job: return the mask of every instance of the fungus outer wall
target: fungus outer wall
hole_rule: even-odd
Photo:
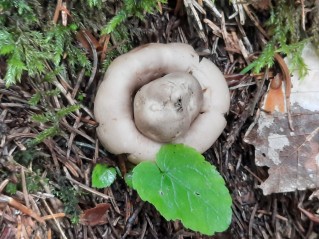
[[[226,125],[226,121],[224,115],[229,109],[230,100],[228,87],[223,75],[217,67],[212,62],[205,58],[200,61],[198,55],[190,45],[179,43],[162,44],[158,43],[151,43],[137,48],[115,59],[109,67],[99,88],[95,99],[94,112],[96,119],[99,123],[97,130],[97,134],[103,146],[110,152],[114,154],[128,154],[128,158],[131,162],[136,163],[148,160],[155,160],[156,154],[163,143],[159,142],[147,137],[138,130],[134,122],[132,104],[134,91],[135,93],[143,86],[154,80],[171,73],[182,73],[190,74],[198,81],[203,92],[203,101],[198,114],[194,119],[187,131],[175,137],[171,143],[182,143],[194,148],[202,153],[208,149],[216,140],[222,132]]]

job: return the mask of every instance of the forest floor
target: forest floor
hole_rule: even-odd
[[[206,5],[204,1],[185,1],[190,5],[184,6],[182,1],[171,1],[167,4],[160,5],[161,11],[146,15],[143,21],[131,16],[125,23],[129,32],[124,39],[111,34],[101,38],[94,22],[104,9],[88,10],[87,17],[82,23],[86,33],[78,34],[72,41],[82,44],[93,66],[91,72],[80,69],[75,73],[57,74],[53,82],[44,82],[35,77],[29,77],[23,73],[21,82],[7,87],[4,80],[7,64],[5,56],[0,59],[0,239],[15,238],[199,238],[245,239],[319,238],[318,210],[319,201],[308,199],[316,190],[312,189],[283,193],[275,193],[265,196],[259,186],[268,176],[268,168],[255,165],[255,146],[245,143],[243,138],[252,123],[257,119],[260,106],[269,83],[282,69],[277,63],[269,69],[264,68],[258,73],[239,73],[259,55],[271,31],[265,24],[271,13],[271,1],[255,1],[251,4],[237,5],[237,14],[233,4],[220,4],[216,10]],[[134,190],[128,187],[122,177],[118,177],[110,187],[101,190],[91,187],[91,176],[94,165],[101,162],[116,168],[124,175],[131,166],[124,156],[116,156],[107,152],[99,142],[95,130],[98,124],[92,115],[94,98],[107,66],[103,66],[100,55],[122,54],[125,48],[130,48],[151,42],[158,42],[162,43],[181,42],[192,45],[198,54],[213,61],[224,74],[230,89],[231,105],[227,118],[227,126],[218,140],[204,155],[206,159],[215,166],[224,179],[233,199],[232,212],[232,221],[227,231],[211,236],[205,236],[187,229],[178,221],[166,221],[151,204],[142,201]],[[316,1],[292,1],[296,9],[306,9],[306,16],[300,15],[300,19],[306,19],[306,27],[310,27],[313,20],[310,15]],[[39,144],[30,144],[30,140],[36,139],[38,134],[53,127],[58,133],[53,136],[44,137]],[[59,117],[54,113],[68,107],[73,104],[77,104],[81,107]],[[109,17],[114,15],[118,2],[106,3]],[[68,11],[64,8],[60,9],[60,14],[68,16],[77,5],[69,1],[73,6],[66,5]],[[34,114],[44,115],[51,120],[41,122],[34,120]],[[52,11],[46,17],[53,17],[55,8],[48,4],[44,12]],[[39,91],[41,95],[36,104],[29,103]],[[85,211],[98,206],[98,209],[84,215]],[[68,68],[67,55],[63,63]],[[59,94],[54,93],[54,89],[59,89]],[[61,22],[61,16],[55,20]],[[300,6],[306,3],[310,6]]]

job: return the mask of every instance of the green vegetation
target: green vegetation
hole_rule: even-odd
[[[28,171],[25,172],[26,176],[26,188],[29,194],[35,193],[43,191],[43,183],[47,184],[49,180],[48,178],[43,178],[40,172],[40,170],[36,170],[36,172]],[[17,194],[15,193],[19,190],[20,192],[22,189],[21,179],[20,175],[17,175],[19,182],[17,183],[10,182],[6,185],[5,192],[12,195]]]
[[[102,0],[87,0],[88,5],[92,8],[93,7],[100,7],[103,2]]]
[[[0,55],[7,57],[7,69],[5,79],[7,86],[20,82],[23,72],[27,72],[30,77],[40,77],[45,73],[51,71],[49,65],[52,61],[54,68],[59,67],[63,56],[65,52],[68,52],[68,62],[73,69],[77,63],[82,67],[90,68],[90,64],[83,51],[73,45],[71,41],[71,34],[74,33],[72,26],[66,27],[58,25],[53,27],[45,33],[37,31],[26,31],[15,29],[5,28],[0,31]]]
[[[258,73],[265,67],[269,68],[273,66],[275,53],[279,53],[291,56],[291,67],[290,71],[298,70],[299,75],[302,79],[307,73],[307,67],[301,56],[302,51],[305,44],[309,39],[304,39],[302,36],[301,25],[301,7],[294,4],[289,1],[283,0],[279,0],[271,11],[269,19],[266,24],[270,32],[270,41],[267,43],[258,59],[245,68],[241,73],[246,73],[250,70],[253,70],[253,72]]]
[[[48,22],[40,23],[43,13],[41,13],[41,1],[33,1],[16,0],[14,1],[2,1],[0,4],[0,25],[2,26],[0,32],[0,56],[6,57],[7,61],[7,70],[4,78],[6,82],[7,86],[20,82],[23,73],[27,73],[30,78],[43,78],[43,73],[52,72],[51,68],[55,68],[64,67],[61,60],[66,57],[73,71],[75,71],[75,65],[89,69],[90,63],[82,49],[75,46],[72,40],[77,29],[76,24],[71,24],[67,26],[57,25],[53,25]]]
[[[136,16],[142,19],[145,12],[149,13],[154,12],[157,7],[157,1],[145,0],[138,1],[132,0],[123,1],[123,9],[118,13],[126,16],[120,21],[105,19],[104,13],[109,6],[103,0],[82,0],[78,3],[88,10],[84,12],[77,8],[72,9],[72,16],[68,16],[68,23],[65,27],[60,22],[60,18],[57,24],[53,24],[53,16],[56,6],[56,2],[47,2],[43,0],[16,0],[12,1],[6,0],[0,2],[0,56],[6,61],[6,71],[2,74],[6,84],[8,86],[22,82],[31,81],[36,88],[36,92],[29,101],[32,106],[44,106],[45,113],[33,115],[32,120],[45,125],[44,129],[33,142],[38,143],[49,137],[53,137],[59,133],[59,122],[62,118],[80,108],[77,106],[70,106],[57,111],[51,106],[50,99],[50,91],[53,96],[60,97],[60,93],[56,94],[58,90],[54,84],[49,84],[49,92],[43,89],[41,85],[51,83],[62,77],[69,83],[78,73],[83,67],[86,71],[86,75],[90,75],[91,64],[86,53],[75,40],[75,36],[79,29],[86,28],[101,34],[107,29],[111,31],[111,35],[114,46],[110,43],[108,49],[110,49],[100,67],[104,72],[115,57],[126,52],[132,48],[129,30],[124,24],[118,24],[124,21],[127,17]],[[44,6],[51,11],[51,15],[46,15],[43,10]],[[76,99],[83,100],[83,94],[77,96]],[[98,9],[102,14],[95,14]],[[114,19],[120,19],[115,16]]]
[[[11,195],[12,195],[16,194],[17,190],[17,184],[10,182],[6,185],[5,190],[5,192]]]
[[[41,150],[37,150],[33,144],[24,151],[18,151],[13,155],[15,160],[19,166],[22,165],[31,170],[25,170],[26,186],[27,190],[29,194],[40,192],[43,192],[43,185],[49,185],[49,180],[53,182],[53,179],[57,177],[58,183],[54,185],[50,185],[52,191],[54,195],[60,199],[63,203],[64,208],[64,212],[68,215],[73,223],[78,223],[79,217],[81,211],[78,205],[79,201],[79,197],[84,193],[79,189],[74,187],[68,184],[66,179],[63,177],[58,177],[58,175],[54,174],[49,170],[45,170],[45,161],[44,154]],[[5,189],[8,194],[14,195],[17,190],[22,190],[21,175],[17,175],[18,183],[9,182]],[[48,173],[46,177],[43,177],[43,171],[47,171]],[[35,163],[36,159],[39,162]]]
[[[156,162],[143,162],[137,165],[129,176],[125,178],[126,182],[137,191],[142,200],[147,201],[154,205],[156,208],[166,220],[181,220],[184,226],[190,229],[209,235],[226,230],[230,224],[232,215],[231,207],[232,203],[231,197],[223,179],[217,171],[215,167],[208,163],[202,155],[192,148],[182,145],[177,145],[170,144],[162,146],[158,153]],[[109,175],[109,168],[104,168],[99,167],[99,175]],[[102,185],[104,182],[97,182],[103,178],[94,176],[94,169],[92,177],[97,185]]]
[[[184,226],[193,230],[209,235],[226,230],[230,224],[232,213],[231,207],[232,201],[231,197],[223,179],[217,171],[215,167],[208,163],[200,153],[189,147],[182,145],[163,145],[157,155],[156,162],[142,162],[133,169],[133,187],[138,193],[143,200],[148,201],[153,204],[166,220],[181,220]]]
[[[115,168],[111,167],[106,166],[108,165],[102,164],[96,164],[93,170],[92,175],[92,186],[98,188],[104,188],[109,186],[115,181],[117,173]]]
[[[102,64],[102,70],[105,71],[114,59],[118,56],[127,52],[132,49],[132,45],[130,41],[129,32],[127,27],[123,24],[117,26],[117,28],[112,31],[111,35],[115,42],[122,42],[116,48],[112,48],[111,44],[108,46],[111,50],[107,53],[106,57]]]
[[[26,150],[20,151],[15,152],[13,155],[14,160],[18,163],[26,167],[26,168],[30,166],[31,163],[35,160],[40,159],[40,161],[43,157],[40,152],[33,147],[28,147]]]
[[[50,126],[38,134],[34,140],[32,142],[33,144],[37,144],[42,142],[46,139],[50,137],[54,137],[56,135],[60,132],[59,127],[60,120],[68,115],[73,112],[80,109],[80,105],[70,105],[72,106],[65,107],[60,109],[56,111],[47,109],[47,112],[40,114],[34,114],[32,117],[32,121],[44,124],[45,123],[49,123]]]
[[[113,39],[121,43],[117,48],[109,53],[103,65],[107,67],[110,61],[119,54],[126,52],[131,48],[128,31],[125,25],[121,24],[129,17],[137,17],[144,20],[145,13],[154,13],[158,6],[158,2],[165,3],[167,0],[152,1],[154,0],[124,0],[122,9],[109,21],[103,25],[95,25],[105,22],[98,19],[93,23],[88,20],[84,13],[73,11],[73,23],[63,26],[59,24],[54,24],[48,19],[43,19],[42,6],[44,3],[40,0],[24,1],[26,0],[15,0],[13,1],[5,0],[0,3],[0,25],[2,26],[0,32],[0,56],[6,57],[7,61],[7,70],[4,78],[6,82],[7,86],[20,82],[23,74],[27,73],[29,77],[43,79],[43,75],[54,73],[52,69],[65,69],[65,61],[68,65],[68,70],[75,74],[76,69],[83,68],[90,70],[91,65],[84,51],[74,44],[74,36],[79,28],[83,23],[89,28],[92,24],[92,29],[100,30],[102,35],[106,33],[112,33]],[[100,11],[102,6],[107,5],[100,0],[88,0],[84,3],[89,6],[88,14],[93,15],[89,10],[95,11],[97,7]]]
[[[38,115],[33,115],[32,119],[36,122],[51,124],[44,131],[40,132],[33,143],[41,143],[44,139],[56,135],[59,131],[59,121],[64,117],[80,108],[79,106],[69,106],[56,111],[46,102],[42,99],[48,99],[48,96],[59,96],[60,92],[52,85],[50,91],[43,91],[40,87],[44,82],[49,83],[53,81],[60,74],[68,70],[73,74],[80,68],[90,69],[91,65],[84,51],[74,44],[74,39],[77,29],[77,25],[73,23],[67,26],[63,26],[58,24],[54,25],[49,21],[40,22],[44,16],[41,10],[41,1],[32,0],[32,1],[17,0],[13,1],[1,1],[0,6],[0,24],[2,27],[0,31],[0,57],[6,58],[6,71],[4,78],[6,85],[8,86],[27,80],[35,83],[39,91],[33,95],[29,101],[30,105],[35,106],[40,103],[45,105],[46,112]]]
[[[129,39],[129,32],[127,26],[123,23],[130,17],[136,17],[142,20],[145,18],[145,13],[151,14],[158,10],[158,3],[166,3],[168,0],[160,0],[156,1],[152,0],[138,0],[140,1],[132,0],[124,0],[122,9],[102,28],[102,34],[111,34],[113,39],[117,42],[121,42],[121,44],[116,48],[109,51],[103,63],[102,69],[105,71],[112,61],[114,59],[121,54],[128,52],[132,47],[131,43]]]
[[[78,205],[79,201],[79,198],[81,194],[82,193],[80,189],[75,189],[74,187],[67,185],[64,181],[63,183],[61,179],[61,184],[59,185],[62,185],[60,189],[54,191],[55,196],[59,198],[63,203],[64,207],[64,212],[68,215],[70,216],[71,222],[75,224],[79,222],[79,216],[81,211]]]
[[[37,172],[31,173],[27,173],[26,180],[26,186],[29,194],[30,193],[34,193],[39,192],[43,190],[43,183],[47,184],[49,180],[47,179],[49,178],[42,178],[42,176],[40,170],[35,171]]]
[[[140,19],[144,19],[145,15],[145,13],[154,13],[157,8],[158,11],[158,3],[165,3],[168,1],[166,0],[157,0],[159,1],[151,0],[124,0],[122,9],[112,18],[103,30],[102,32],[107,34],[112,32],[129,17],[134,16],[134,17],[138,17]]]
[[[127,173],[124,178],[125,182],[127,186],[133,189],[133,181],[132,176],[133,178],[133,172],[131,171]]]

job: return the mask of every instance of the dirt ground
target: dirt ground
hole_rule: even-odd
[[[151,42],[183,42],[192,45],[201,57],[206,57],[215,63],[224,74],[230,89],[231,105],[227,118],[227,126],[218,140],[203,156],[216,167],[225,180],[233,200],[232,211],[232,221],[227,231],[211,236],[205,236],[184,228],[179,221],[166,221],[151,204],[142,201],[135,192],[127,186],[123,178],[118,177],[111,186],[101,191],[91,187],[91,175],[94,165],[99,161],[115,167],[124,175],[133,166],[127,162],[125,155],[116,156],[109,153],[99,143],[95,131],[97,124],[92,113],[94,98],[105,71],[102,66],[102,62],[96,62],[96,73],[84,74],[84,70],[80,69],[74,74],[68,73],[68,78],[58,75],[53,82],[39,82],[38,77],[31,78],[24,74],[21,83],[7,87],[3,79],[6,71],[6,57],[0,57],[0,239],[15,238],[186,238],[256,239],[287,238],[297,239],[319,238],[318,200],[308,200],[314,189],[264,196],[258,185],[268,177],[268,167],[257,167],[254,160],[255,148],[244,142],[243,137],[251,124],[258,116],[257,112],[268,85],[275,74],[281,71],[277,64],[268,70],[264,69],[258,74],[249,73],[243,74],[239,72],[259,55],[263,47],[262,43],[270,40],[262,33],[271,34],[264,22],[269,18],[271,9],[269,1],[253,1],[238,9],[237,16],[232,4],[215,2],[221,18],[203,1],[189,1],[173,1],[160,5],[161,12],[146,15],[144,21],[131,16],[125,23],[129,30],[128,39],[122,40],[111,35],[109,41],[108,50],[91,45],[81,46],[79,38],[74,38],[74,42],[85,49],[92,64],[96,61],[94,54],[110,53],[112,49],[123,53],[122,46],[128,43],[132,47]],[[52,122],[35,122],[31,115],[52,112],[68,106],[72,103],[80,103],[80,109],[58,119],[59,133],[52,137],[45,138],[43,142],[35,145],[28,143],[40,133],[52,126]],[[116,1],[107,1],[104,9],[87,10],[87,16],[83,21],[83,27],[92,34],[92,39],[101,39],[96,27],[104,22],[95,25],[94,21],[104,18],[110,19],[120,7],[120,3]],[[104,214],[97,219],[92,216],[89,220],[99,220],[96,224],[85,222],[78,216],[86,209],[93,208],[97,205],[102,205]],[[43,94],[38,104],[32,107],[29,102],[35,92],[46,92],[59,88],[61,95]],[[306,14],[313,10],[315,1],[292,1],[297,6],[307,3]],[[45,11],[52,13],[42,17],[53,17],[54,5],[44,5]],[[66,1],[70,14],[77,5],[72,1]],[[307,14],[306,19],[306,27],[310,27],[313,20]],[[100,19],[101,11],[109,11],[103,15]],[[87,88],[90,77],[94,79]],[[85,96],[80,101],[78,95]]]

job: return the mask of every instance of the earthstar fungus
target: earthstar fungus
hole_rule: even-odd
[[[137,48],[115,59],[109,67],[98,90],[95,101],[94,112],[96,119],[99,123],[97,130],[98,137],[105,148],[113,154],[128,154],[128,159],[135,164],[147,160],[155,160],[156,155],[163,143],[180,143],[190,146],[203,153],[212,145],[222,132],[227,123],[223,115],[228,111],[230,102],[228,87],[222,73],[212,62],[205,58],[201,59],[190,45],[179,43],[162,44],[158,43],[151,43]]]

